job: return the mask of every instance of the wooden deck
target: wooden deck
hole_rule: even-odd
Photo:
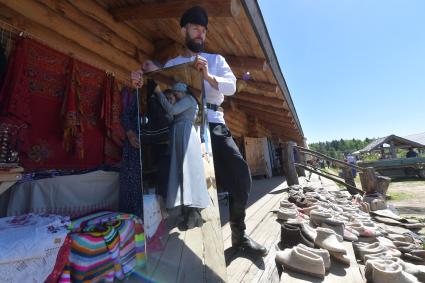
[[[277,244],[280,239],[280,226],[276,221],[276,215],[270,211],[278,208],[280,200],[287,194],[286,183],[282,177],[275,177],[270,179],[254,180],[253,187],[248,204],[246,220],[247,230],[251,237],[265,246],[270,250],[265,258],[254,258],[235,251],[231,248],[231,233],[228,221],[228,210],[226,201],[220,201],[220,208],[222,231],[219,230],[217,199],[215,195],[215,190],[211,192],[214,205],[204,211],[203,216],[207,221],[202,228],[196,228],[186,231],[181,231],[176,226],[178,217],[170,216],[167,223],[170,232],[164,240],[165,246],[164,251],[149,254],[147,268],[141,271],[140,275],[127,279],[126,282],[333,282],[356,283],[365,281],[360,268],[355,259],[351,243],[344,242],[351,260],[351,267],[346,267],[333,261],[331,270],[324,280],[284,270],[275,263],[275,255],[278,250]],[[330,190],[338,189],[334,182],[325,180],[321,185]],[[302,185],[307,183],[306,178],[300,178]],[[322,182],[316,178],[309,183]],[[223,241],[219,241],[222,232]]]
[[[139,270],[131,277],[125,280],[125,282],[212,282],[227,282],[226,269],[223,246],[219,207],[214,177],[214,169],[211,156],[210,158],[204,158],[204,165],[208,191],[211,201],[211,205],[202,211],[202,217],[205,222],[202,227],[198,227],[188,230],[183,230],[179,228],[179,213],[178,209],[171,212],[169,216],[166,220],[166,233],[162,240],[164,247],[161,251],[153,252],[147,254],[147,263],[146,268]]]
[[[230,231],[229,223],[225,223],[223,227],[223,234],[227,268],[228,282],[319,282],[338,282],[351,283],[366,282],[355,259],[352,244],[348,242],[344,242],[351,260],[351,267],[346,267],[332,260],[332,267],[329,273],[323,280],[308,276],[292,272],[288,272],[276,264],[275,259],[275,255],[278,250],[277,244],[280,240],[280,226],[276,221],[276,215],[270,211],[278,208],[280,200],[287,195],[286,184],[283,178],[276,178],[254,181],[253,190],[250,197],[250,205],[247,210],[246,222],[247,226],[247,231],[252,238],[264,245],[269,249],[268,255],[263,259],[245,257],[239,253],[235,253],[231,248]],[[311,184],[319,182],[329,190],[334,190],[338,189],[334,182],[326,180],[322,183],[318,178],[313,175]],[[304,178],[300,178],[300,184],[306,184],[307,180]],[[223,215],[226,211],[220,207]]]

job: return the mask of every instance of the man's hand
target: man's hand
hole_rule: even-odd
[[[133,147],[137,149],[140,148],[140,147],[137,136],[135,132],[131,130],[128,130],[130,131],[126,131],[128,132],[126,133],[130,143]]]
[[[216,89],[218,89],[218,84],[214,77],[209,73],[208,67],[208,63],[207,59],[201,56],[197,56],[195,61],[194,62],[194,66],[198,71],[202,72],[204,80],[207,80],[212,87]]]
[[[203,77],[206,81],[210,75],[208,71],[208,62],[205,58],[201,56],[197,56],[195,61],[194,62],[194,67],[199,71],[203,73]]]
[[[144,82],[143,81],[143,71],[141,70],[137,70],[139,71],[131,72],[131,84],[133,88],[140,88],[142,87]]]

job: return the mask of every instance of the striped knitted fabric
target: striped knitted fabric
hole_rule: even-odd
[[[131,274],[135,268],[145,265],[144,242],[144,233],[141,220],[134,215],[112,212],[99,212],[73,221],[71,225],[72,229],[71,239],[72,240],[70,257],[59,282],[63,283],[68,282],[112,282],[116,279],[123,279]]]

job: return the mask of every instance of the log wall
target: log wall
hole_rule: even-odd
[[[179,22],[177,18],[156,18],[147,20],[139,18],[130,21],[114,19],[113,10],[130,4],[144,3],[146,1],[130,0],[0,0],[0,20],[24,32],[30,37],[89,64],[114,74],[120,83],[129,84],[129,72],[140,68],[140,64],[148,58],[155,58],[164,61],[179,52],[183,43],[179,31]],[[249,135],[255,137],[280,137],[284,140],[301,140],[302,136],[287,101],[283,98],[282,91],[277,85],[276,80],[249,19],[239,0],[227,0],[219,3],[227,8],[227,15],[210,18],[206,48],[207,52],[219,53],[225,56],[236,76],[240,79],[249,72],[249,81],[238,80],[238,93],[234,99],[239,106],[229,107],[229,98],[226,98],[225,119],[235,137]],[[217,13],[224,13],[221,8]],[[160,1],[154,5],[161,5]]]

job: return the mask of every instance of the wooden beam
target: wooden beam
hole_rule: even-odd
[[[167,39],[163,39],[156,42],[155,43],[155,48],[156,50],[152,58],[164,64],[169,60],[176,57],[181,54],[185,50],[184,46],[177,42]]]
[[[239,77],[237,81],[238,91],[241,91],[245,89],[253,89],[265,92],[277,93],[278,91],[278,87],[276,84],[265,82],[254,81],[250,80],[246,81]]]
[[[250,57],[227,55],[222,55],[225,57],[226,61],[232,69],[244,69],[244,71],[256,70],[265,71],[267,68],[267,63],[265,59]],[[182,44],[176,41],[165,39],[155,42],[155,48],[156,50],[153,56],[156,60],[163,61],[178,56],[185,48]],[[248,80],[249,81],[238,80],[238,84],[243,84],[250,88],[253,88],[268,92],[272,92],[276,93],[278,89],[277,85],[266,82],[260,82]]]
[[[272,131],[272,136],[273,134],[286,141],[292,141],[299,142],[300,140],[300,139],[299,135],[288,135],[288,134],[284,132]]]
[[[2,0],[2,3],[9,8],[26,17],[32,21],[37,23],[56,32],[69,39],[74,41],[86,49],[93,50],[101,56],[118,66],[124,66],[132,70],[136,70],[140,68],[140,64],[136,59],[129,56],[113,47],[108,43],[102,40],[87,30],[58,14],[46,6],[32,0],[22,0],[18,1],[12,0]]]
[[[227,55],[225,56],[224,56],[227,62],[231,68],[243,69],[245,71],[266,71],[268,66],[267,63],[266,59],[260,58],[251,57],[235,56]]]
[[[297,130],[296,125],[290,122],[284,122],[278,119],[273,119],[273,117],[264,116],[258,115],[260,116],[257,116],[262,123],[267,127],[269,126],[267,125],[277,126],[281,128],[282,129]]]
[[[137,19],[142,20],[155,19],[178,18],[188,9],[194,6],[202,6],[207,12],[209,17],[236,17],[240,12],[241,6],[238,0],[187,0],[183,1],[176,1],[158,2],[142,3],[126,7],[111,9],[110,12],[117,21],[120,22]]]
[[[147,39],[140,33],[135,30],[126,24],[122,23],[117,23],[109,12],[101,6],[95,1],[79,0],[73,0],[69,2],[79,9],[83,13],[93,19],[103,24],[116,33],[132,43],[136,46],[144,53],[149,55],[154,54],[155,48],[151,41]]]
[[[117,49],[125,53],[131,57],[139,59],[140,63],[149,58],[146,54],[144,58],[140,58],[135,45],[123,38],[107,27],[101,23],[100,23],[84,14],[74,6],[68,2],[64,0],[36,0],[36,1],[45,5],[51,9],[55,11],[60,15],[68,19],[74,23],[79,25],[83,28],[86,29],[98,37]]]
[[[283,100],[276,98],[269,97],[258,94],[255,94],[247,92],[239,92],[234,96],[237,100],[249,102],[254,104],[255,105],[260,105],[269,106],[277,109],[281,109],[286,112],[287,111],[284,107]]]
[[[293,135],[298,136],[299,134],[298,130],[296,129],[287,128],[277,125],[271,123],[267,123],[266,127],[272,131],[285,133],[285,134],[289,135]]]
[[[16,12],[0,3],[0,19],[5,22],[15,27],[19,30],[22,30],[29,33],[30,36],[53,48],[66,54],[68,54],[78,59],[95,67],[114,73],[117,79],[123,82],[129,82],[129,70],[121,66],[114,64],[97,53],[93,51],[80,46],[75,42],[62,36],[62,35],[28,19]]]
[[[261,121],[293,129],[296,129],[296,125],[285,117],[284,117],[266,112],[252,109],[253,108],[248,108],[238,105],[239,109],[245,112],[251,116],[257,117]]]
[[[298,134],[298,129],[293,127],[292,124],[289,125],[281,123],[277,121],[272,121],[274,122],[267,121],[260,119],[266,126],[268,128],[274,130],[281,131],[285,131],[289,133],[293,133]]]
[[[290,113],[286,110],[281,108],[276,108],[276,107],[259,104],[255,103],[256,102],[251,102],[238,99],[235,97],[236,98],[231,98],[231,100],[235,100],[239,106],[242,106],[248,108],[265,112],[272,114],[278,115],[282,117],[286,116]]]

